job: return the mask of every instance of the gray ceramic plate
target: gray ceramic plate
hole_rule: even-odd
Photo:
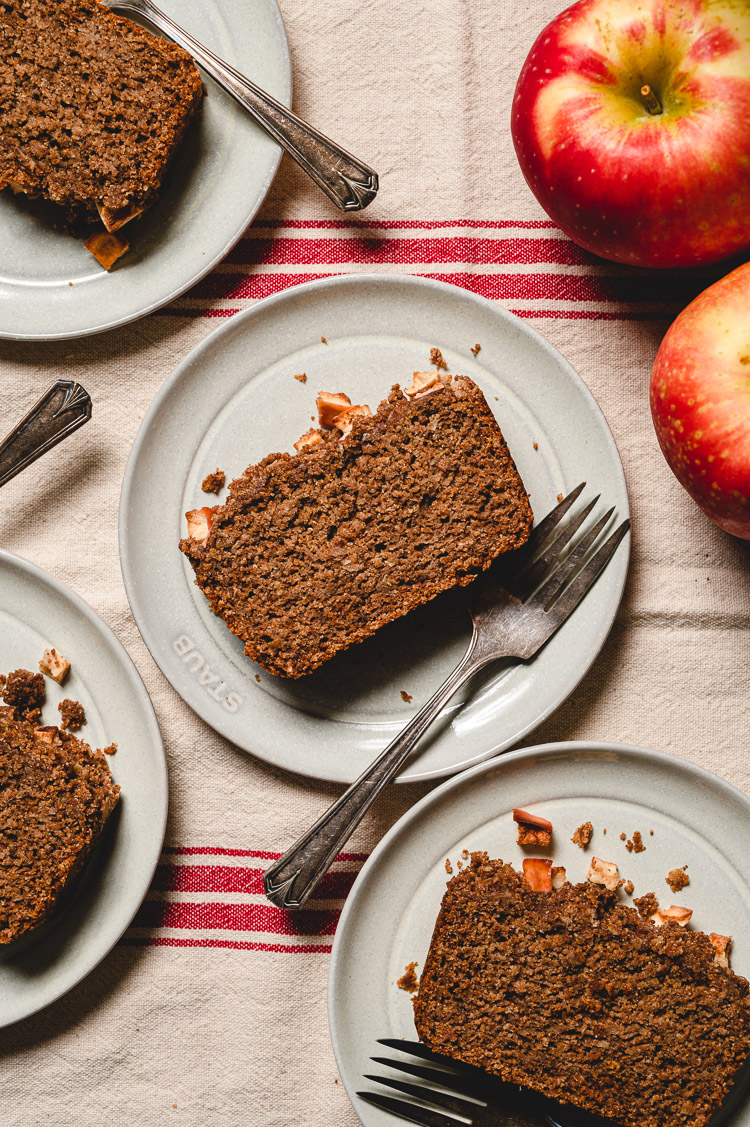
[[[125,931],[146,893],[158,861],[165,828],[167,808],[166,766],[160,734],[151,703],[137,671],[115,636],[86,603],[53,578],[26,561],[0,550],[0,672],[20,668],[35,670],[45,648],[51,644],[67,657],[73,668],[62,688],[46,677],[47,699],[42,718],[51,725],[60,720],[56,704],[67,696],[82,701],[88,721],[79,734],[94,748],[116,742],[119,750],[108,760],[114,780],[121,786],[121,800],[93,862],[84,875],[76,894],[55,919],[46,925],[37,938],[0,953],[0,1027],[37,1012],[73,987],[97,965]]]
[[[518,807],[547,816],[554,825],[553,848],[544,852],[566,867],[569,880],[583,881],[593,854],[617,863],[622,877],[633,879],[636,897],[652,890],[664,906],[675,902],[695,910],[690,926],[735,937],[731,955],[733,970],[750,977],[750,892],[747,863],[750,847],[750,799],[717,776],[666,754],[626,745],[570,742],[525,749],[484,764],[442,785],[410,810],[382,840],[362,870],[348,898],[336,932],[330,969],[328,1000],[331,1035],[341,1077],[364,1127],[393,1127],[395,1119],[355,1097],[356,1090],[377,1090],[361,1078],[374,1070],[368,1058],[379,1049],[375,1040],[382,1037],[415,1038],[411,997],[395,984],[408,962],[418,961],[417,975],[423,967],[447,879],[446,857],[455,867],[464,850],[483,850],[520,868],[524,852],[517,844],[511,808]],[[594,839],[585,853],[569,840],[575,828],[588,819],[595,825]],[[664,882],[669,870],[687,864],[691,884],[677,895]],[[641,830],[646,852],[628,853],[619,833]],[[750,1122],[750,1102],[732,1113],[732,1127],[746,1127]]]
[[[35,340],[73,338],[112,328],[142,317],[184,293],[224,258],[259,209],[280,162],[281,150],[209,77],[203,77],[207,92],[198,122],[189,130],[157,202],[144,218],[125,229],[132,248],[108,275],[77,239],[66,233],[59,210],[41,201],[30,201],[6,191],[0,193],[0,338]],[[291,97],[291,69],[286,35],[276,0],[224,0],[214,4],[199,0],[160,0],[160,7],[188,31],[287,105]]]
[[[287,449],[311,424],[317,390],[345,390],[355,403],[378,404],[395,381],[410,382],[412,370],[428,368],[430,347],[440,347],[451,371],[468,375],[480,385],[499,420],[538,514],[555,505],[557,495],[584,481],[624,518],[629,508],[619,454],[599,408],[573,369],[541,337],[508,312],[455,287],[413,276],[343,276],[293,288],[235,317],[190,354],[169,379],[144,419],[126,471],[120,509],[120,547],[125,582],[135,619],[157,663],[182,697],[215,729],[241,747],[277,765],[323,779],[351,782],[390,740],[458,662],[470,636],[464,593],[433,602],[296,682],[271,676],[243,656],[242,645],[211,612],[176,544],[186,531],[185,510],[216,502],[199,488],[204,475],[220,466],[230,480],[272,450]],[[470,765],[514,744],[550,714],[569,694],[593,662],[611,626],[622,592],[628,561],[626,544],[569,621],[533,662],[494,667],[464,706],[455,701],[401,776],[401,781],[438,777]],[[306,384],[293,378],[306,372]]]

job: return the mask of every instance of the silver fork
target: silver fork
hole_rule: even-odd
[[[413,1078],[405,1080],[386,1075],[365,1075],[364,1079],[377,1083],[409,1097],[408,1101],[380,1092],[357,1091],[356,1095],[367,1102],[421,1127],[464,1127],[465,1122],[472,1127],[557,1127],[552,1105],[542,1097],[490,1077],[479,1069],[459,1064],[433,1053],[421,1042],[384,1038],[377,1042],[385,1047],[431,1062],[428,1066],[401,1059],[376,1056],[370,1060]],[[461,1116],[464,1122],[459,1124],[453,1116]]]
[[[474,583],[469,608],[473,623],[472,639],[463,658],[435,693],[373,763],[300,839],[264,873],[264,887],[267,898],[281,908],[299,908],[304,904],[374,800],[399,769],[412,750],[457,690],[484,667],[502,657],[531,658],[566,620],[606,566],[630,527],[629,519],[622,522],[590,558],[586,558],[613,514],[613,507],[583,533],[566,555],[566,549],[600,498],[596,497],[562,526],[558,527],[586,486],[582,482],[535,527],[527,544]],[[556,529],[557,534],[552,542],[543,547]]]
[[[149,0],[109,0],[108,7],[131,12],[144,18],[191,54],[198,64],[241,105],[290,155],[341,210],[351,211],[364,209],[374,198],[378,189],[378,178],[374,170],[320,133],[214,53],[177,24]]]

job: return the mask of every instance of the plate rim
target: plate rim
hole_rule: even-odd
[[[637,744],[583,739],[572,741],[554,741],[510,751],[478,764],[449,778],[420,799],[402,815],[379,841],[362,867],[343,906],[333,939],[327,982],[327,1013],[329,1034],[338,1072],[353,1109],[363,1127],[369,1127],[359,1114],[358,1105],[353,1098],[356,1094],[349,1077],[342,1066],[343,1054],[343,1036],[337,1028],[334,1013],[343,957],[341,950],[351,917],[355,916],[358,897],[364,893],[364,881],[358,895],[356,890],[363,874],[367,877],[381,862],[381,858],[401,833],[419,819],[432,804],[439,803],[448,792],[465,784],[467,780],[500,766],[512,765],[522,760],[555,755],[564,752],[594,752],[600,755],[614,752],[640,762],[671,766],[698,781],[717,787],[735,801],[739,799],[750,815],[750,796],[719,775],[698,764],[667,752]]]
[[[160,670],[184,702],[213,730],[244,752],[278,769],[322,781],[349,784],[358,775],[322,774],[307,768],[304,758],[293,767],[280,758],[271,758],[236,742],[232,735],[216,726],[173,682],[166,660],[162,663],[157,632],[150,627],[139,600],[128,555],[127,514],[134,485],[136,465],[152,424],[187,371],[205,360],[206,354],[218,347],[224,338],[237,332],[286,302],[304,301],[310,293],[369,285],[386,286],[394,284],[460,298],[484,313],[488,311],[532,340],[556,363],[561,365],[597,418],[612,454],[612,467],[618,478],[626,504],[621,518],[630,517],[630,499],[621,456],[607,419],[587,384],[570,363],[539,331],[501,305],[452,283],[412,274],[367,272],[335,275],[287,287],[234,315],[211,332],[182,358],[162,385],[143,418],[133,443],[122,479],[118,517],[118,544],[123,581],[131,611],[143,641]],[[547,720],[572,694],[593,666],[614,625],[629,574],[632,530],[618,547],[619,575],[609,617],[570,687],[560,689],[546,708],[514,735],[511,742],[503,741],[477,756],[469,766],[462,764],[410,773],[406,767],[393,781],[402,784],[441,779],[472,768],[514,746]],[[202,704],[202,698],[196,692],[194,700]]]
[[[75,340],[114,330],[136,322],[156,312],[176,300],[201,281],[228,255],[254,221],[266,198],[279,169],[284,150],[277,144],[266,178],[243,224],[222,249],[206,264],[202,263],[196,273],[185,283],[181,283],[167,295],[150,303],[139,312],[116,318],[96,326],[65,332],[17,333],[0,329],[0,340],[37,342]],[[279,59],[282,65],[284,89],[277,97],[284,106],[291,108],[293,93],[293,72],[289,39],[282,13],[277,0],[262,0],[272,11],[274,20],[280,34],[283,57]],[[203,82],[207,76],[211,82],[216,83],[196,62]],[[170,42],[175,41],[150,28],[154,33]]]
[[[160,859],[166,831],[168,812],[168,771],[163,739],[153,704],[135,663],[112,629],[83,598],[60,580],[36,564],[17,554],[0,547],[0,568],[6,565],[17,567],[35,580],[50,587],[57,596],[71,605],[74,611],[88,622],[105,641],[119,660],[120,665],[143,709],[143,718],[153,740],[156,753],[154,760],[157,775],[156,794],[161,814],[157,827],[155,856],[148,866],[148,880],[123,927],[86,967],[60,990],[55,989],[50,997],[8,1021],[0,1019],[0,1028],[7,1028],[40,1012],[64,996],[77,986],[108,956],[130,926],[150,887]]]

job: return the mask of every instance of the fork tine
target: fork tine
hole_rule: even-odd
[[[598,494],[573,518],[569,521],[537,559],[526,568],[521,570],[516,583],[516,593],[524,599],[531,595],[540,581],[561,554],[564,549],[582,525],[600,498]]]
[[[364,1078],[383,1085],[428,1103],[432,1103],[450,1113],[465,1116],[470,1115],[473,1110],[486,1105],[478,1105],[472,1101],[463,1099],[455,1093],[444,1092],[395,1078],[371,1075],[366,1074]]]
[[[558,563],[548,578],[531,600],[531,605],[542,607],[546,610],[556,596],[561,593],[567,581],[574,573],[599,535],[605,527],[614,511],[612,506],[594,525],[583,534],[565,559]]]
[[[571,613],[596,580],[611,558],[630,527],[630,519],[625,519],[588,562],[549,611],[549,616],[556,629]]]
[[[382,1064],[428,1081],[428,1082],[439,1083],[449,1087],[453,1081],[460,1079],[460,1073],[443,1070],[439,1066],[429,1067],[409,1061],[376,1056],[370,1058],[374,1063]]]
[[[390,1112],[412,1123],[416,1123],[422,1127],[457,1127],[456,1120],[436,1111],[389,1096],[373,1093],[359,1091],[355,1094],[362,1099],[382,1109]]]
[[[377,1043],[386,1047],[390,1048],[427,1060],[435,1061],[435,1063],[442,1064],[448,1067],[455,1067],[454,1062],[434,1052],[421,1042],[395,1038],[379,1038]]]
[[[522,550],[525,552],[530,549],[530,555],[543,543],[570,508],[586,486],[586,482],[581,482],[554,508],[533,528],[529,540]]]

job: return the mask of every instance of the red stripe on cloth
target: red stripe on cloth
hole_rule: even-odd
[[[344,272],[322,272],[295,274],[245,274],[214,272],[201,281],[184,296],[188,299],[209,300],[258,300],[295,286],[333,276]]]
[[[552,301],[595,302],[611,304],[664,304],[668,298],[670,306],[686,304],[704,288],[706,283],[689,277],[670,278],[668,287],[661,276],[597,276],[546,272],[495,274],[475,274],[452,271],[445,273],[431,273],[420,276],[449,283],[492,300],[513,301]],[[341,275],[333,271],[316,274],[255,273],[243,274],[214,273],[202,281],[189,293],[188,298],[218,300],[258,300],[296,285],[322,278]]]
[[[265,951],[275,953],[287,953],[310,954],[315,953],[330,954],[332,950],[332,945],[306,945],[292,946],[281,944],[273,944],[215,939],[187,939],[167,937],[131,937],[126,934],[119,942],[118,946],[153,946],[199,948],[216,948]]]
[[[176,928],[198,930],[252,931],[291,936],[333,935],[340,915],[338,910],[323,910],[305,909],[297,911],[285,911],[268,904],[202,903],[158,901],[147,900],[141,906],[131,926],[139,928]]]
[[[492,264],[528,264],[543,263],[567,265],[596,265],[602,262],[567,239],[523,238],[507,239],[459,236],[438,238],[381,238],[353,233],[351,237],[303,239],[286,237],[268,238],[243,238],[233,249],[224,261],[233,264],[265,265],[352,264],[399,264],[468,263],[473,265]]]
[[[291,220],[272,219],[264,220],[256,220],[254,226],[258,228],[283,229],[349,229],[353,228],[394,230],[413,229],[433,230],[442,228],[493,229],[558,229],[555,223],[549,220],[457,220],[369,220],[362,219]]]
[[[633,312],[614,312],[579,310],[508,309],[516,316],[526,319],[541,318],[583,320],[621,321],[662,322],[666,325],[671,321],[679,310],[676,306],[671,312],[663,310],[659,311]]]
[[[179,855],[202,855],[235,856],[275,860],[280,858],[283,854],[279,852],[237,849],[221,847],[201,846],[186,847],[182,846],[163,846],[162,854]],[[369,853],[343,852],[336,856],[335,862],[355,862],[368,860]]]
[[[187,892],[207,892],[263,894],[263,869],[214,865],[167,865],[159,864],[151,888],[156,891]],[[347,896],[357,876],[358,872],[328,872],[322,879],[316,890],[316,899],[342,899]]]

